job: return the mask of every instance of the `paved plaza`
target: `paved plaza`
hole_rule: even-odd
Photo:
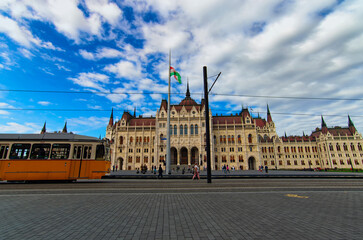
[[[125,179],[107,180],[81,181],[77,183],[9,184],[0,182],[0,239],[362,239],[363,229],[363,179],[215,179],[211,185],[204,180],[197,181],[164,179],[160,180],[139,180]]]

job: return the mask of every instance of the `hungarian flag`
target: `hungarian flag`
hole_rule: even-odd
[[[181,78],[180,74],[176,71],[175,70],[174,68],[170,66],[170,76],[174,76],[174,78],[179,82],[177,83],[181,84]]]

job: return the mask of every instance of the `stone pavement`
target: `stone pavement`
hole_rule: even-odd
[[[107,180],[70,184],[17,184],[0,186],[0,239],[204,239],[362,239],[363,229],[363,183],[362,179],[338,180],[330,184],[330,180],[322,180],[323,189],[316,188],[317,180],[312,181],[296,180],[286,182],[282,180],[227,180],[219,179],[208,185],[206,181],[176,180]],[[223,186],[241,186],[233,190]],[[291,186],[287,188],[277,188],[280,186]],[[161,188],[168,188],[164,192]]]
[[[255,170],[243,171],[239,170],[227,172],[220,170],[215,170],[211,173],[213,179],[238,178],[363,178],[363,172],[329,172],[321,171],[283,170],[269,170],[268,173],[262,172]],[[103,178],[108,179],[154,179],[158,177],[158,173],[154,174],[149,171],[146,174],[138,173],[134,170],[131,171],[127,170],[117,171],[111,172],[109,176],[106,176]],[[183,175],[181,171],[173,171],[170,175],[163,174],[163,177],[167,179],[192,179],[193,174],[187,171]],[[207,178],[207,171],[201,171],[199,176],[203,179]]]

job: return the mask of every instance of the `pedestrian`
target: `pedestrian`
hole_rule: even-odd
[[[161,178],[163,178],[162,172],[163,174],[163,170],[160,163],[158,171],[159,175],[158,174],[158,179]]]
[[[229,174],[230,170],[229,172],[229,166],[227,165],[226,169]]]
[[[199,172],[199,168],[197,162],[196,162],[193,168],[194,170],[194,174],[192,179],[193,181],[195,177],[197,177],[199,181],[200,179]]]
[[[265,168],[265,172],[268,173],[268,166],[266,164]]]
[[[115,165],[113,165],[113,173],[115,170]]]
[[[116,165],[116,172],[118,169],[118,165]]]

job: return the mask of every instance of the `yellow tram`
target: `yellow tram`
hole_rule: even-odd
[[[15,181],[55,180],[66,180],[73,181],[79,179],[99,179],[103,176],[110,173],[110,161],[109,146],[107,142],[94,137],[79,135],[71,133],[45,133],[43,134],[0,134],[0,180]]]

